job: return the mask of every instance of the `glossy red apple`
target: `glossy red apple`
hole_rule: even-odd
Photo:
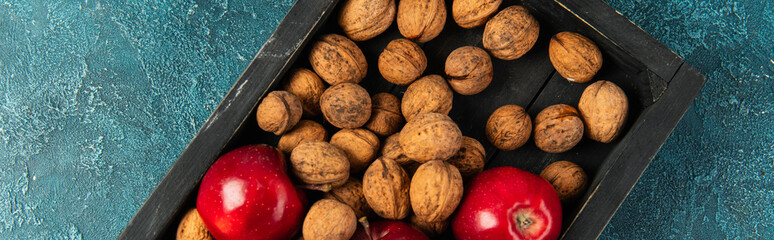
[[[354,240],[429,240],[429,238],[423,233],[409,224],[401,221],[388,220],[384,220],[371,223],[365,222],[361,219],[361,226],[359,226],[351,239]],[[365,231],[364,225],[368,225],[369,232]]]
[[[208,170],[201,183],[197,198],[197,208],[205,224],[215,238],[220,240],[239,239],[289,239],[298,231],[304,216],[304,207],[305,197],[302,192],[296,189],[287,175],[284,155],[273,147],[265,145],[250,145],[238,148],[223,155]]]
[[[517,168],[507,166],[489,169],[475,176],[467,187],[462,201],[452,219],[452,228],[455,238],[460,240],[471,239],[557,239],[560,233],[562,212],[559,198],[551,184],[539,176]]]

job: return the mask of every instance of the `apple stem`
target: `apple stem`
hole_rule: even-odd
[[[363,216],[365,217],[362,217],[358,220],[360,224],[364,227],[365,232],[369,239],[369,240],[373,240],[373,238],[370,229],[370,225],[367,219],[367,217]]]
[[[332,185],[329,183],[325,184],[312,184],[298,185],[296,186],[303,189],[320,191],[325,192],[330,192],[328,191],[332,190]]]
[[[531,218],[526,214],[518,214],[516,219],[518,224],[519,228],[523,230],[530,226],[533,222]]]

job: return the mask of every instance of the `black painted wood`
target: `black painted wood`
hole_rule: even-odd
[[[512,61],[505,61],[493,58],[494,77],[490,86],[483,92],[472,96],[454,95],[453,108],[449,114],[458,124],[464,135],[477,138],[487,149],[487,168],[512,165],[537,174],[550,163],[561,160],[573,161],[585,169],[591,178],[591,186],[583,198],[574,206],[565,206],[563,223],[564,239],[583,239],[596,238],[663,143],[706,80],[677,56],[600,0],[504,0],[501,9],[511,5],[524,4],[540,22],[541,32],[536,46],[522,58]],[[309,68],[307,44],[322,34],[343,32],[335,21],[337,0],[299,0],[294,6],[216,110],[121,235],[120,239],[172,239],[183,210],[194,207],[198,184],[206,171],[219,155],[240,146],[257,143],[276,144],[280,137],[260,130],[254,120],[257,102],[269,91],[276,90],[290,68],[299,67]],[[513,151],[499,151],[485,139],[484,126],[490,114],[501,105],[516,104],[525,108],[533,119],[539,111],[550,105],[562,103],[575,107],[584,88],[598,79],[613,81],[627,93],[630,101],[630,111],[623,135],[608,145],[584,139],[573,149],[565,153],[551,154],[540,151],[531,139],[524,147]],[[548,58],[548,38],[561,31],[579,32],[596,42],[603,52],[604,65],[593,81],[585,84],[570,83],[555,72]],[[448,16],[443,33],[434,40],[421,45],[427,56],[428,67],[424,75],[437,74],[444,76],[443,66],[447,55],[456,48],[469,45],[482,47],[481,38],[484,28],[462,29]],[[401,98],[407,86],[396,86],[384,80],[378,72],[377,57],[391,40],[402,37],[394,22],[387,31],[374,39],[357,43],[366,56],[369,65],[367,76],[360,84],[371,93],[390,92]],[[333,134],[338,130],[319,117],[315,117]],[[448,231],[442,238],[446,239],[454,237]],[[311,194],[309,199],[316,199],[318,194]]]
[[[175,225],[170,221],[179,214],[187,199],[195,197],[194,190],[207,170],[238,130],[247,122],[252,120],[249,113],[255,108],[258,101],[266,92],[274,87],[297,57],[315,31],[335,7],[336,0],[298,0],[264,45],[245,71],[175,163],[140,209],[120,234],[118,239],[157,239],[170,224]]]

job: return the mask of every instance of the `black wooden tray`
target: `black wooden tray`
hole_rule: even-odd
[[[454,95],[453,108],[449,115],[458,123],[464,135],[478,139],[487,149],[487,168],[505,165],[514,166],[536,173],[555,160],[570,160],[582,166],[592,179],[589,189],[577,205],[564,209],[563,239],[592,239],[598,236],[692,102],[706,81],[703,75],[601,0],[505,0],[500,8],[518,4],[527,7],[540,23],[540,36],[534,48],[522,58],[512,61],[494,60],[494,81],[484,92],[473,96]],[[309,67],[305,47],[320,34],[341,32],[331,15],[337,14],[336,6],[339,0],[298,0],[226,96],[151,195],[122,232],[118,239],[171,239],[183,212],[194,205],[198,184],[209,167],[222,153],[240,146],[253,143],[276,144],[278,137],[259,130],[254,117],[257,104],[264,95],[278,86],[287,71],[294,67]],[[541,152],[532,142],[514,151],[499,151],[486,141],[483,130],[487,118],[497,108],[505,104],[515,104],[525,107],[533,119],[542,108],[560,103],[576,106],[581,93],[588,84],[569,83],[556,73],[548,59],[548,38],[561,31],[579,32],[596,42],[603,52],[604,66],[595,78],[616,82],[627,94],[630,101],[630,113],[622,135],[612,143],[604,144],[585,139],[570,151],[558,155]],[[443,74],[444,60],[451,51],[461,46],[472,45],[480,47],[483,28],[461,29],[449,18],[440,36],[422,46],[428,58],[428,67],[425,74]],[[370,93],[391,92],[400,98],[406,88],[392,85],[381,78],[376,67],[376,58],[390,40],[401,37],[394,22],[386,32],[374,39],[358,43],[369,63],[368,75],[361,83]],[[447,8],[451,8],[451,0],[447,0]]]

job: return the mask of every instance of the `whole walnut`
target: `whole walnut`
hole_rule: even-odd
[[[358,173],[364,170],[376,157],[380,148],[379,138],[373,133],[365,129],[343,129],[335,133],[331,138],[330,143],[345,152],[350,163],[350,173]]]
[[[444,0],[401,0],[398,5],[397,20],[398,29],[403,36],[409,39],[422,43],[427,42],[438,36],[444,28],[446,17],[446,8]]]
[[[378,61],[378,68],[381,74],[387,81],[397,85],[406,85],[410,84],[419,77],[423,73],[427,66],[427,59],[423,50],[415,43],[407,39],[395,39],[388,44],[379,56]]]
[[[584,121],[584,124],[586,136],[593,140],[605,143],[609,143],[619,135],[628,113],[628,100],[626,95],[622,89],[612,82],[606,81],[597,81],[586,88],[581,97],[578,105],[578,109]]]
[[[528,140],[532,131],[532,123],[530,117],[522,107],[515,105],[504,105],[493,112],[487,122],[485,131],[489,142],[499,149],[509,151],[514,150],[524,145]]]
[[[456,154],[447,160],[447,162],[453,165],[458,169],[462,176],[472,176],[482,172],[484,167],[486,154],[483,145],[475,139],[463,135],[462,141],[462,145]]]
[[[467,28],[472,28],[480,26],[486,23],[489,19],[497,10],[502,2],[502,0],[489,0],[485,1],[479,0],[454,0],[452,4],[452,15],[454,20],[460,27]]]
[[[488,53],[482,49],[471,46],[464,46],[452,51],[446,59],[445,66],[445,74],[449,77],[448,82],[452,89],[458,93],[464,95],[471,95],[479,93],[488,87],[492,80],[493,74],[493,68],[491,60]]]
[[[396,5],[394,0],[348,0],[343,3],[338,20],[338,23],[349,38],[355,41],[363,41],[368,40],[382,33],[388,29],[395,17],[396,11]]]
[[[389,93],[379,93],[371,97],[372,107],[371,116],[369,120],[365,125],[366,128],[372,131],[376,134],[383,137],[388,136],[398,131],[403,126],[404,120],[400,108],[400,100],[395,96]]]
[[[290,160],[291,164],[291,170],[302,182],[312,185],[329,185],[334,187],[343,185],[349,177],[350,168],[350,164],[344,151],[329,143],[321,141],[312,140],[301,143],[291,152]]]
[[[334,188],[330,191],[325,194],[324,197],[326,199],[332,199],[346,204],[354,210],[355,214],[358,218],[365,216],[371,212],[371,209],[366,200],[363,193],[363,187],[360,181],[352,178],[350,178],[344,185]]]
[[[309,55],[309,60],[312,67],[319,76],[330,85],[335,85],[341,83],[358,83],[366,76],[367,70],[367,63],[364,55],[355,43],[343,36],[335,34],[328,34],[320,37],[319,40],[312,45]]]
[[[303,238],[306,240],[318,240],[341,239],[350,239],[354,233],[357,227],[357,220],[354,211],[347,205],[338,201],[329,199],[321,199],[311,206],[304,220],[302,228]]]
[[[403,96],[401,103],[401,110],[406,121],[410,121],[417,115],[422,113],[433,112],[447,114],[451,111],[452,105],[453,95],[452,91],[442,77],[438,75],[429,75],[417,80],[408,87]]]
[[[552,64],[559,74],[571,82],[585,83],[592,79],[597,72],[601,69],[603,61],[601,52],[594,42],[580,34],[571,32],[561,32],[550,38],[549,51],[549,57]]]
[[[396,161],[386,158],[378,158],[369,167],[364,174],[363,179],[363,193],[369,205],[376,214],[386,219],[399,220],[407,217],[410,209],[409,192],[410,181],[408,176],[402,167]]]
[[[291,153],[294,148],[299,144],[303,142],[312,140],[323,141],[327,141],[328,137],[327,131],[325,129],[322,125],[316,122],[309,120],[301,120],[293,129],[286,133],[281,136],[278,143],[278,149],[285,153]]]
[[[527,9],[521,6],[511,6],[504,9],[487,22],[483,35],[483,45],[494,57],[505,60],[513,60],[519,58],[529,51],[534,45],[539,35],[539,22],[529,13]]]
[[[583,123],[576,110],[571,106],[563,104],[558,104],[547,107],[539,113],[535,119],[534,139],[537,147],[546,152],[553,153],[560,153],[569,150],[577,144],[582,138],[584,130]]]
[[[411,215],[409,218],[409,222],[418,228],[428,236],[431,237],[436,237],[442,234],[448,227],[449,223],[449,219],[441,221],[433,222],[428,222],[421,219],[415,215]]]
[[[295,95],[285,91],[272,91],[266,95],[258,107],[256,116],[259,127],[263,130],[268,132],[272,132],[276,135],[280,135],[293,128],[300,119],[303,113],[301,102]]]
[[[463,192],[463,183],[461,175],[457,168],[450,164],[443,161],[435,160],[424,163],[420,166],[412,177],[410,189],[410,199],[413,211],[418,218],[427,222],[436,222],[446,220],[454,212],[462,198]]]
[[[212,236],[198,212],[196,208],[192,208],[185,214],[180,223],[177,229],[176,240],[214,240],[214,237]]]
[[[581,167],[574,163],[567,161],[558,161],[547,166],[539,175],[550,182],[558,194],[561,201],[565,204],[571,203],[584,193],[588,185],[588,179],[587,175]]]
[[[362,126],[369,120],[371,113],[371,98],[367,91],[359,85],[351,83],[344,83],[332,86],[325,90],[321,98],[320,103],[322,112],[326,120],[336,127],[341,128],[357,128]]]
[[[409,158],[403,154],[403,151],[400,145],[400,131],[390,136],[385,139],[381,153],[383,157],[388,158],[394,160],[401,165],[405,165],[414,161]]]
[[[317,116],[321,113],[319,104],[320,98],[326,87],[322,80],[313,71],[303,68],[295,68],[289,74],[289,76],[284,85],[284,90],[293,94],[301,101],[304,115],[311,116]]]
[[[461,146],[462,142],[462,135],[461,131],[455,122],[446,115],[437,113],[423,113],[407,123],[401,131],[400,136],[400,144],[404,154],[412,160],[422,163],[433,160],[445,160],[457,153]]]

